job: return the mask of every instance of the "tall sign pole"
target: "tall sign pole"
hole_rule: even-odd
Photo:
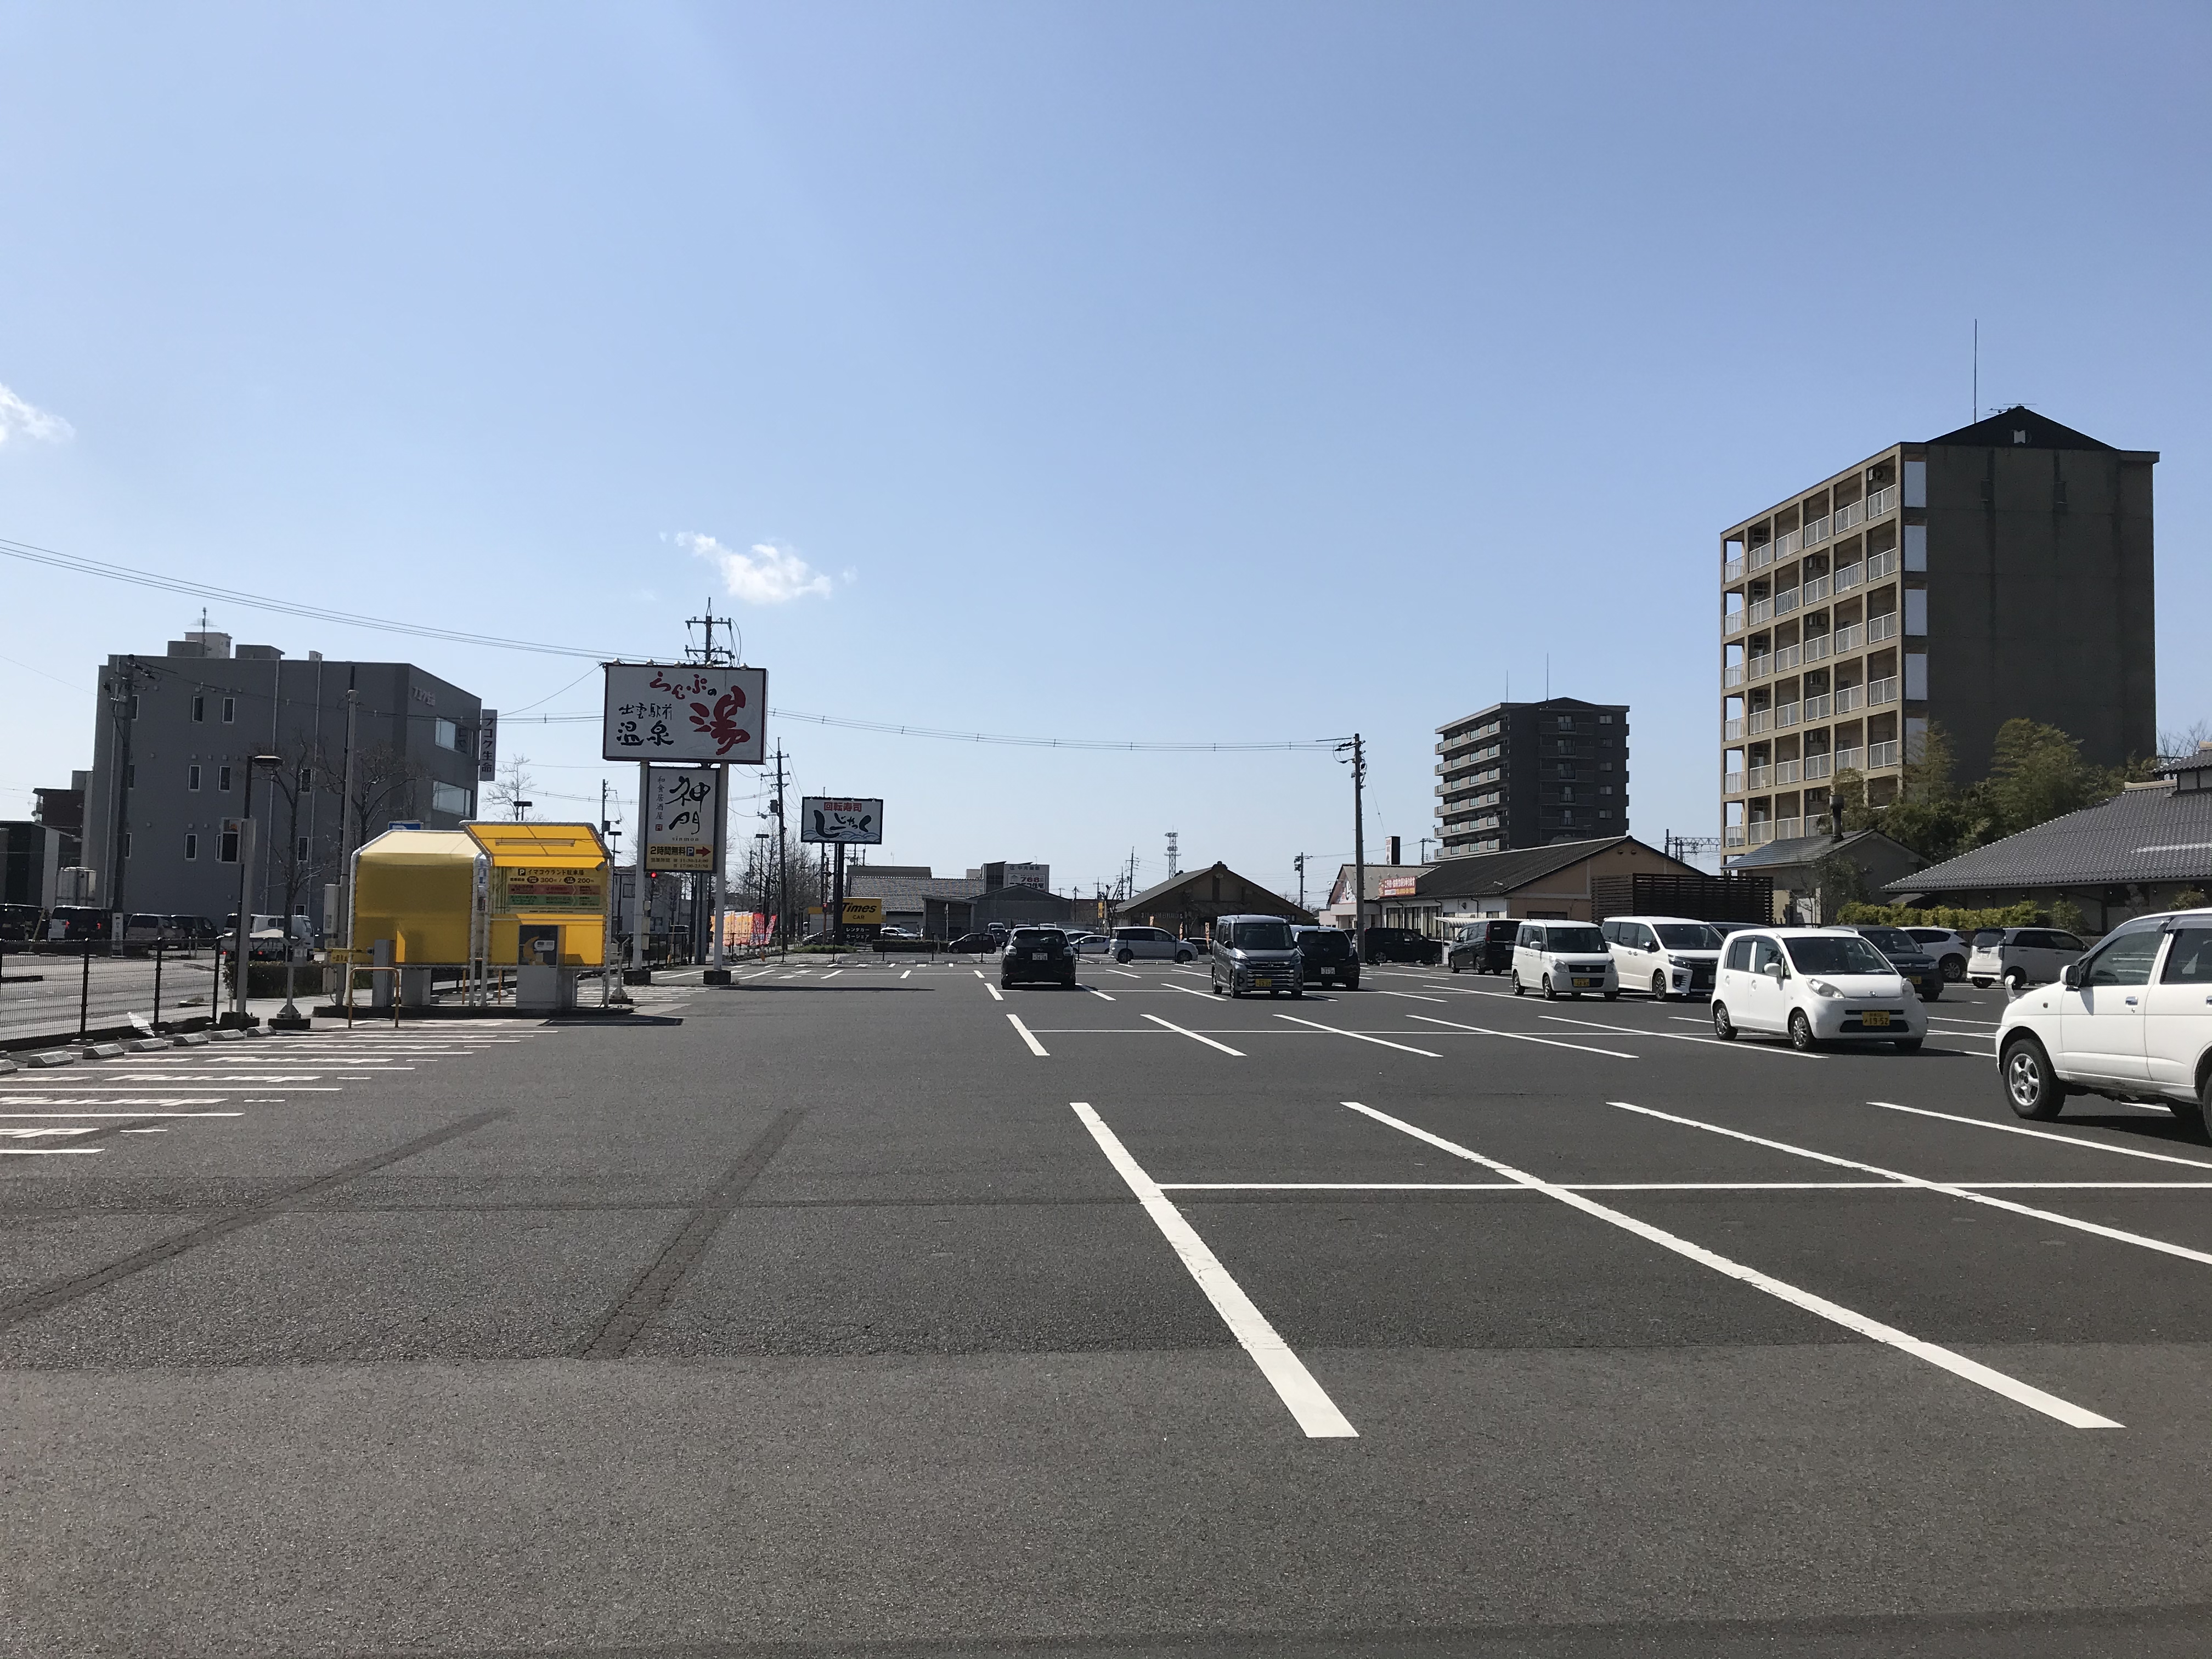
[[[715,812],[713,828],[714,867],[711,875],[711,924],[713,931],[709,968],[719,971],[725,968],[723,942],[726,852],[726,829],[729,768],[723,766],[715,769]]]
[[[777,921],[778,942],[783,948],[784,958],[787,960],[790,921],[787,854],[787,833],[784,793],[785,787],[784,755],[779,744],[775,754],[777,863],[777,884],[781,902]]]

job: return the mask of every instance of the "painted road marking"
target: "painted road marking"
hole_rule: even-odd
[[[1102,970],[1117,974],[1123,976],[1135,978],[1142,978],[1140,975],[1128,970],[1116,968],[1106,968]]]
[[[902,972],[899,976],[902,981],[910,976],[913,969],[910,968]]]
[[[1017,1015],[1010,1011],[1006,1016],[1033,1054],[1040,1057],[1048,1057],[1048,1053],[1038,1041],[1036,1036]]]
[[[2055,1133],[1881,1101],[1870,1101],[1866,1103],[1887,1109],[1944,1120],[1972,1127],[2046,1139],[2073,1147],[2212,1170],[2212,1164],[2200,1160],[2080,1139]]]
[[[1210,1037],[1173,1024],[1156,1015],[1146,1014],[1142,1017],[1171,1032],[1184,1036],[1231,1056],[1245,1057],[1240,1051]]]
[[[61,1155],[89,1155],[101,1152],[106,1149],[99,1147],[0,1147],[0,1157]]]
[[[1615,1101],[1607,1103],[1619,1109],[1832,1165],[1856,1170],[1915,1188],[1948,1195],[2206,1265],[2212,1265],[2212,1254],[1998,1198],[1953,1183],[1937,1182],[1626,1102]]]
[[[114,1119],[135,1121],[149,1118],[234,1118],[243,1116],[243,1113],[236,1111],[198,1111],[145,1110],[125,1112],[73,1111],[0,1112],[0,1119]]]
[[[1753,1043],[1724,1042],[1714,1037],[1693,1037],[1644,1028],[1627,1027],[1544,1013],[1540,1018],[1603,1030],[1692,1042],[1802,1060],[1822,1060],[1828,1057],[1821,1054],[1802,1054],[1792,1048],[1778,1048]]]
[[[1519,1033],[1476,1027],[1434,1017],[1410,1015],[1410,1018],[1477,1034],[1512,1039],[1630,1060],[1638,1060],[1640,1055],[1529,1034]]]
[[[1221,1317],[1309,1437],[1358,1437],[1354,1428],[1189,1224],[1087,1103],[1070,1104],[1105,1156],[1125,1182]]]
[[[1325,1031],[1430,1058],[1443,1057],[1434,1052],[1411,1047],[1369,1035],[1328,1026],[1286,1014],[1278,1013],[1276,1018],[1310,1026],[1316,1030]]]
[[[1114,1002],[1116,999],[1091,986],[1085,986],[1080,988],[1092,994],[1109,1002]]]
[[[985,984],[986,990],[994,1000],[1003,1002],[1005,1000],[997,987],[986,980]]]
[[[1385,990],[1381,994],[1412,1000],[1419,1000],[1442,1006],[1447,999],[1417,995],[1417,994]]]
[[[1560,1201],[1796,1307],[1924,1361],[2075,1428],[2118,1428],[2123,1425],[1968,1358],[1733,1261],[1609,1206],[1475,1152],[1464,1146],[1358,1103],[1344,1102],[1348,1108],[1420,1140],[1555,1197]]]

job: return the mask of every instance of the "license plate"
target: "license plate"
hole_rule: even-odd
[[[1030,959],[1042,961],[1046,959],[1048,953],[1042,951],[1037,951],[1028,953]]]
[[[1595,978],[1577,976],[1571,980],[1572,988],[1577,989],[1595,988],[1600,986],[1601,981]]]
[[[1863,1014],[1862,1018],[1863,1026],[1867,1029],[1881,1029],[1889,1027],[1892,1016],[1887,1012],[1869,1012]]]

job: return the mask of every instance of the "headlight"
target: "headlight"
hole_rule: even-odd
[[[1670,967],[1686,969],[1692,968],[1694,964],[1687,959],[1670,956],[1668,959]]]
[[[1828,982],[1819,979],[1808,979],[1807,982],[1809,989],[1820,996],[1831,998],[1841,997],[1842,994],[1838,989]]]

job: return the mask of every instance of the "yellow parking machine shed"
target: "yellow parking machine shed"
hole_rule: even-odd
[[[493,966],[556,964],[573,968],[605,966],[611,859],[594,825],[587,823],[505,823],[481,822],[466,825],[466,833],[489,858],[488,957]]]

